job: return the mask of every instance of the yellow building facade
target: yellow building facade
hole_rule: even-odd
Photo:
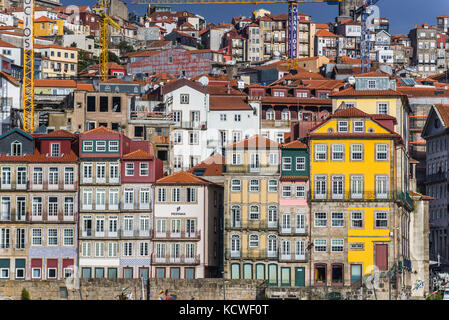
[[[57,35],[60,36],[64,35],[64,31],[63,26],[64,21],[62,19],[58,19],[54,20],[49,18],[45,16],[41,16],[40,18],[34,20],[34,30],[35,36],[45,37],[48,36],[53,36]],[[19,20],[18,24],[19,28],[23,28],[23,21]]]
[[[358,285],[362,284],[363,278],[375,270],[386,271],[392,267],[396,258],[396,241],[403,236],[392,231],[398,229],[400,212],[404,204],[405,195],[398,191],[396,150],[402,143],[401,137],[392,130],[394,119],[378,121],[373,116],[355,108],[346,108],[338,111],[310,132],[310,175],[311,239],[314,247],[312,251],[311,272],[312,285],[331,286]]]
[[[57,45],[43,45],[35,44],[35,51],[41,53],[42,57],[42,78],[53,78],[58,77],[62,78],[67,77],[72,77],[77,75],[78,61],[78,49],[71,47],[65,47]]]

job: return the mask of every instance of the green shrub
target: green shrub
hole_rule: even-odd
[[[31,300],[30,298],[30,294],[24,287],[21,294],[21,300]]]

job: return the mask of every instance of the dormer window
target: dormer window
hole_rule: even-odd
[[[60,144],[56,143],[52,144],[51,145],[51,156],[54,157],[59,157],[60,155]]]
[[[376,80],[368,80],[368,89],[376,89]]]
[[[354,126],[353,131],[356,132],[364,132],[364,122],[362,121],[354,121]]]
[[[96,152],[106,152],[106,141],[97,141],[96,144]]]
[[[83,152],[92,152],[93,150],[93,141],[83,141]]]
[[[14,156],[22,156],[22,143],[18,142],[19,141],[14,141],[11,145],[11,155]]]
[[[348,125],[348,121],[339,121],[338,124],[338,132],[348,132],[349,130]]]

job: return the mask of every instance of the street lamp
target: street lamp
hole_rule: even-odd
[[[221,273],[222,273],[223,289],[223,300],[226,300],[226,296],[225,283],[225,277],[226,271],[222,271]]]

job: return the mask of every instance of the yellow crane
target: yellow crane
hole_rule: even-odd
[[[32,133],[34,129],[34,0],[24,0],[24,49],[23,84],[23,128],[25,132]]]
[[[201,4],[267,4],[284,3],[288,4],[288,61],[291,69],[297,69],[297,52],[298,34],[297,30],[298,8],[298,3],[327,3],[332,5],[340,3],[343,0],[147,0],[145,1],[134,1],[130,4],[135,4],[148,5],[149,8],[156,5],[178,5]]]
[[[101,80],[107,80],[109,73],[109,64],[108,66],[109,58],[109,26],[110,26],[116,29],[121,30],[121,26],[108,16],[106,12],[107,8],[110,7],[110,0],[99,0],[99,7],[95,8],[95,12],[99,17],[99,45],[100,49],[99,56],[99,75]]]

